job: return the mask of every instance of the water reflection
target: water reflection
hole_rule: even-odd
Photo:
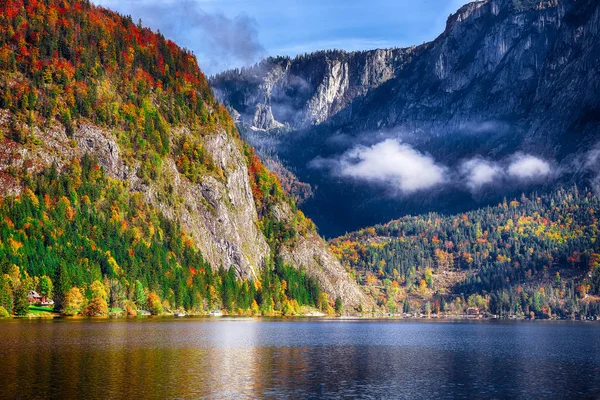
[[[378,322],[220,320],[154,320],[87,321],[13,321],[0,323],[0,398],[275,398],[286,397],[425,398],[600,398],[600,326],[591,324],[529,323],[426,323]]]

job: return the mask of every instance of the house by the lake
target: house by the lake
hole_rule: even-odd
[[[34,290],[30,290],[28,293],[28,297],[30,305],[31,304],[37,304],[41,303],[42,299],[42,297],[39,293]]]
[[[34,304],[44,306],[50,306],[54,305],[54,301],[53,300],[41,295],[36,291],[31,289],[28,293],[28,299],[30,304]]]

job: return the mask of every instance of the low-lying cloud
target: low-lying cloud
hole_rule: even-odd
[[[414,192],[419,190],[431,188],[445,182],[446,168],[436,163],[433,158],[418,151],[408,145],[393,139],[388,139],[371,146],[357,146],[346,152],[337,160],[325,159],[317,159],[311,164],[315,167],[327,166],[340,176],[358,179],[365,181],[389,184],[394,188],[406,193]]]
[[[546,161],[540,158],[526,154],[515,154],[513,157],[511,162],[508,167],[507,171],[510,176],[523,180],[527,180],[544,178],[550,175],[552,171],[551,165]]]
[[[600,143],[598,143],[586,154],[584,163],[584,167],[593,174],[590,184],[598,196],[600,196]]]
[[[551,163],[539,157],[528,154],[524,154],[519,152],[512,155],[505,160],[500,162],[487,159],[477,156],[462,163],[460,167],[460,175],[471,191],[476,191],[485,186],[500,183],[505,183],[508,177],[514,182],[534,182],[546,179],[555,173],[553,170]]]
[[[461,164],[460,169],[461,175],[466,182],[469,189],[476,190],[485,185],[491,184],[503,178],[504,172],[503,168],[495,162],[478,157],[466,161]]]
[[[335,176],[355,179],[366,182],[387,185],[392,189],[405,193],[411,193],[448,184],[464,186],[474,193],[487,186],[511,184],[528,184],[542,181],[558,174],[550,162],[534,155],[521,153],[516,153],[502,160],[497,161],[478,156],[465,160],[458,165],[455,170],[436,161],[431,155],[423,153],[411,146],[396,139],[388,138],[375,144],[369,145],[357,145],[335,158],[316,158],[308,165],[314,168],[328,169]]]
[[[593,149],[588,152],[585,158],[585,167],[589,169],[596,169],[596,168],[600,162],[600,143],[593,148]]]

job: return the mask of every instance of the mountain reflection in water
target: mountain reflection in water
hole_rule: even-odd
[[[600,398],[600,325],[596,323],[483,322],[467,323],[226,319],[137,319],[133,320],[101,320],[9,321],[0,323],[0,398],[282,398],[352,397],[360,398]]]

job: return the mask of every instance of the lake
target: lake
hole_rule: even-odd
[[[576,398],[600,398],[600,324],[573,322],[506,322],[360,321],[297,319],[266,319],[149,318],[112,320],[12,320],[0,322],[0,398],[78,398],[95,399],[118,398],[146,399],[181,398],[401,398],[411,399]]]

